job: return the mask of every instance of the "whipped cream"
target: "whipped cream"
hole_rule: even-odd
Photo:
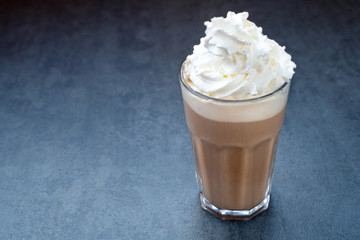
[[[291,56],[285,52],[285,47],[281,47],[279,44],[262,34],[262,28],[257,26],[252,22],[247,19],[249,15],[246,11],[238,14],[228,11],[226,18],[220,17],[215,17],[205,23],[206,29],[205,34],[207,35],[199,40],[201,44],[194,46],[193,54],[188,56],[185,64],[184,73],[187,83],[195,90],[208,96],[223,99],[248,99],[258,97],[272,92],[280,87],[291,79],[294,73],[295,64],[291,60]]]

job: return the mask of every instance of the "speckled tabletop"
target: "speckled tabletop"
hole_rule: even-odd
[[[360,165],[360,2],[355,0],[341,1],[151,1],[26,1],[13,0],[0,2],[0,239],[359,239]],[[200,208],[190,138],[185,120],[178,78],[180,64],[204,34],[203,22],[214,16],[224,16],[228,10],[250,12],[250,19],[263,28],[265,34],[286,46],[297,65],[279,143],[270,206],[268,210],[248,222],[222,221]]]

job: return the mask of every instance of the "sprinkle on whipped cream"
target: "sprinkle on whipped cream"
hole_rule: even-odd
[[[291,56],[285,52],[285,47],[282,47],[273,40],[262,34],[262,28],[257,26],[246,18],[250,15],[246,12],[235,14],[234,12],[228,11],[226,18],[220,17],[215,17],[205,23],[206,28],[205,32],[206,36],[200,39],[200,44],[195,46],[193,53],[187,57],[184,73],[189,85],[197,91],[203,94],[213,97],[223,99],[246,99],[258,97],[273,92],[291,79],[294,73],[295,63],[291,61]]]

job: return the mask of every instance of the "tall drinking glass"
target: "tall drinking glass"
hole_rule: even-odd
[[[284,84],[272,93],[260,97],[244,100],[225,100],[213,98],[202,94],[194,90],[189,84],[183,73],[185,63],[183,63],[179,76],[187,124],[190,130],[195,162],[197,183],[199,188],[201,207],[222,219],[238,219],[247,220],[268,208],[278,139],[283,122],[287,99],[290,87],[290,81]]]

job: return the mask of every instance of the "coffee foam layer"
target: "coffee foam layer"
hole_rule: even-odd
[[[181,84],[183,99],[195,112],[204,117],[215,121],[228,122],[247,122],[264,120],[272,117],[279,113],[286,105],[290,84],[287,84],[284,88],[270,96],[254,100],[244,101],[239,102],[235,101],[229,102],[225,102],[202,98],[192,93],[182,84]]]

